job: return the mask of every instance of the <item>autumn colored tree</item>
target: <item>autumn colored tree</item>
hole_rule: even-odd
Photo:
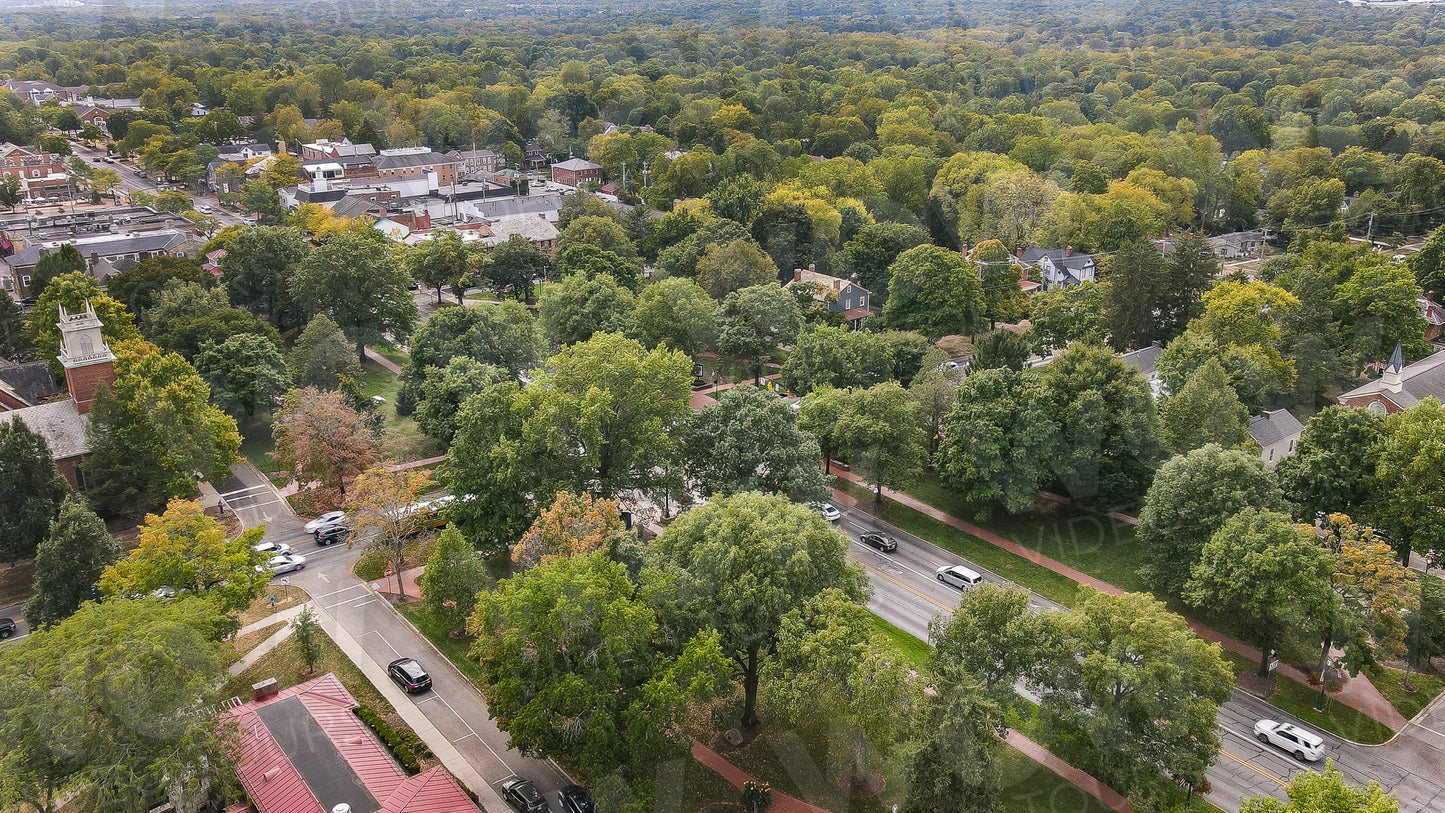
[[[324,487],[336,489],[345,495],[345,480],[360,473],[377,459],[377,438],[360,414],[347,403],[346,396],[339,392],[308,387],[288,392],[272,426],[277,449],[272,454],[277,462],[289,469],[297,482],[320,481]]]
[[[520,565],[530,567],[573,556],[588,554],[598,550],[610,549],[626,531],[619,512],[617,501],[564,491],[559,493],[551,506],[545,509],[512,550],[512,561]]]
[[[407,598],[401,572],[406,562],[406,549],[410,538],[422,529],[422,514],[416,507],[429,483],[430,470],[392,470],[386,462],[374,464],[357,475],[344,507],[352,517],[365,551],[382,553],[397,581],[398,594],[403,602]]]

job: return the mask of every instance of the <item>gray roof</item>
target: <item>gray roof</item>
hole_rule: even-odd
[[[532,214],[547,213],[552,216],[559,210],[563,200],[561,196],[548,194],[522,197],[513,197],[492,201],[478,201],[471,204],[477,213],[489,219],[495,219],[524,214]]]
[[[332,209],[333,214],[344,217],[356,217],[370,213],[380,216],[381,211],[386,208],[383,204],[358,196],[348,195],[335,203]]]
[[[271,153],[269,145],[260,143],[242,143],[238,144],[233,144],[217,145],[218,155],[237,154],[249,149],[254,152],[258,152]]]
[[[1037,265],[1046,257],[1051,260],[1055,266],[1070,270],[1079,270],[1094,264],[1094,258],[1090,254],[1079,252],[1071,252],[1066,249],[1046,249],[1034,247],[1024,249],[1021,259],[1025,264],[1032,266]]]
[[[1248,430],[1252,438],[1264,448],[1280,441],[1301,434],[1304,427],[1296,417],[1286,409],[1262,412],[1250,420]]]
[[[553,169],[561,169],[575,171],[581,171],[597,169],[601,169],[601,165],[579,158],[571,158],[566,161],[554,164]]]
[[[1163,350],[1160,344],[1156,342],[1149,346],[1138,350],[1119,355],[1120,359],[1127,365],[1136,369],[1147,376],[1155,375],[1157,360],[1162,354]]]
[[[345,804],[358,813],[377,810],[380,806],[351,765],[340,752],[337,745],[314,718],[298,697],[293,696],[257,708],[255,712],[280,748],[315,797],[324,800],[326,806]]]
[[[59,392],[48,361],[36,361],[20,364],[13,364],[0,359],[0,389],[5,389],[27,403],[34,404]]]
[[[80,456],[90,451],[85,431],[88,420],[86,416],[79,413],[76,403],[72,398],[61,401],[39,405],[0,414],[0,420],[11,418],[22,420],[32,431],[44,436],[54,459],[61,460]]]
[[[186,237],[178,231],[163,229],[155,231],[91,238],[55,241],[61,243],[70,243],[87,259],[95,253],[103,258],[145,252],[166,252],[185,244]],[[38,261],[42,250],[53,251],[59,247],[48,244],[32,244],[4,260],[12,268],[33,267]]]
[[[457,159],[433,152],[424,153],[397,155],[384,155],[376,157],[373,162],[378,169],[388,169],[453,164],[460,163]]]
[[[1337,400],[1341,404],[1362,396],[1378,394],[1403,409],[1408,409],[1429,396],[1445,403],[1445,351],[1439,351],[1430,356],[1403,367],[1400,373],[1401,384],[1398,392],[1387,387],[1383,378],[1378,378],[1339,396]]]

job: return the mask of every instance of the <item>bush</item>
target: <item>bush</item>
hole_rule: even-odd
[[[359,705],[356,711],[357,716],[379,737],[406,771],[414,775],[420,771],[418,756],[431,756],[430,752],[411,728],[404,727],[397,729],[392,728],[381,716],[367,706]]]
[[[772,800],[771,787],[766,783],[758,783],[749,781],[744,784],[741,795],[741,803],[752,813],[760,813],[770,807]]]
[[[359,558],[353,568],[353,572],[357,578],[370,582],[383,578],[387,567],[385,556],[379,551],[372,551],[364,554]]]

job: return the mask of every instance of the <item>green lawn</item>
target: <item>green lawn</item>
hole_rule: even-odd
[[[1001,787],[999,810],[1009,813],[1055,813],[1059,811],[1074,813],[1113,813],[1111,809],[1083,790],[1010,746],[1005,745],[998,765]]]
[[[270,455],[276,448],[269,416],[241,423],[239,426],[242,436],[241,454],[262,472],[270,472],[278,469]]]
[[[243,700],[251,700],[251,685],[269,678],[276,678],[278,689],[284,689],[332,672],[359,703],[369,706],[382,715],[394,715],[394,709],[368,679],[324,632],[319,635],[322,653],[313,673],[308,671],[301,656],[301,650],[294,633],[220,688],[219,694],[222,698],[239,697]]]
[[[1405,671],[1383,666],[1374,666],[1364,669],[1373,684],[1405,718],[1412,719],[1445,689],[1445,676],[1415,672],[1410,673],[1409,680],[1415,691],[1408,691],[1400,685],[1405,678]]]
[[[1362,744],[1378,744],[1389,740],[1395,733],[1388,727],[1349,707],[1327,696],[1324,713],[1315,710],[1319,690],[1287,679],[1278,679],[1276,683],[1276,692],[1268,701],[1273,705],[1297,716],[1309,724]]]
[[[893,625],[876,615],[870,615],[871,619],[877,633],[897,650],[916,669],[921,671],[927,666],[932,649],[927,642]]]
[[[452,638],[438,621],[418,601],[396,606],[402,615],[409,621],[476,686],[481,686],[483,679],[480,665],[475,661],[469,659],[468,655],[473,639],[469,637],[459,638]]]

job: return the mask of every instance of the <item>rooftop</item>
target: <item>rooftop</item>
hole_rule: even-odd
[[[1385,375],[1340,395],[1337,400],[1341,403],[1364,396],[1379,394],[1403,409],[1408,409],[1429,396],[1445,402],[1445,351],[1439,351],[1432,355],[1400,368],[1398,372],[1398,386],[1392,382],[1391,368],[1387,368]]]
[[[1251,419],[1248,428],[1251,437],[1264,448],[1280,441],[1299,434],[1304,430],[1303,424],[1286,409],[1262,412]]]
[[[79,413],[76,403],[72,398],[61,401],[43,404],[0,414],[0,420],[13,419],[21,420],[30,430],[44,436],[54,459],[59,460],[77,457],[90,451],[85,431],[87,420],[85,416]]]

